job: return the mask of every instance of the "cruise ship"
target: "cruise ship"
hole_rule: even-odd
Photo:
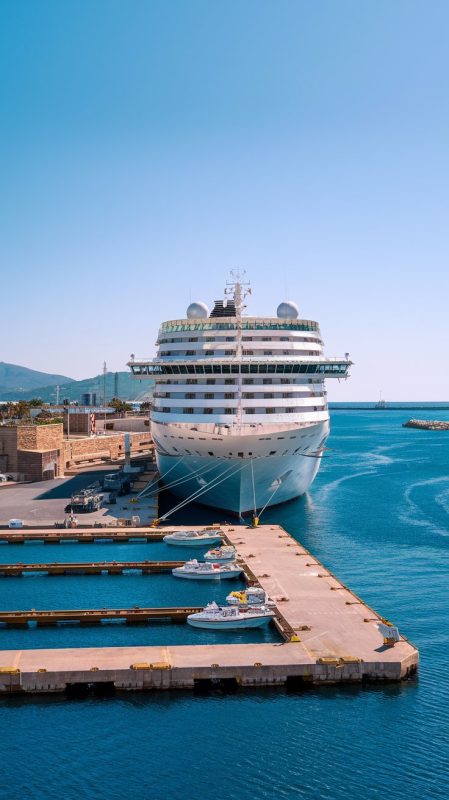
[[[226,286],[224,300],[216,301],[211,312],[205,303],[197,301],[188,306],[185,318],[162,322],[157,341],[157,357],[153,359],[132,357],[129,366],[136,378],[153,378],[155,382],[154,398],[151,413],[151,426],[160,478],[173,494],[181,498],[180,507],[193,501],[241,515],[251,511],[257,519],[266,507],[296,498],[308,490],[319,468],[329,430],[329,421],[325,385],[326,378],[346,379],[351,362],[347,352],[343,358],[325,358],[318,322],[299,318],[298,306],[292,301],[280,302],[274,317],[247,317],[245,299],[251,291],[243,273],[233,272]]]

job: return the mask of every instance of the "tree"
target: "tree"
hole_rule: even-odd
[[[133,410],[132,409],[131,405],[120,399],[115,397],[111,399],[111,400],[108,404],[109,407],[113,408],[116,412],[120,413]]]
[[[26,401],[20,400],[15,407],[15,416],[19,419],[30,418],[30,404]]]

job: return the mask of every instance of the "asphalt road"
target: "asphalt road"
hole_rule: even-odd
[[[63,521],[66,515],[64,510],[70,499],[72,493],[86,487],[103,476],[112,471],[110,467],[102,470],[90,471],[70,477],[26,484],[19,484],[0,486],[0,525],[6,525],[11,518],[21,518],[25,524],[47,524],[52,525],[56,521]],[[130,495],[117,499],[117,504],[112,506],[106,505],[94,513],[78,515],[79,520],[90,524],[96,520],[106,522],[112,521],[120,517],[129,517],[136,512],[142,516],[142,521],[147,522],[151,515],[150,511],[151,507],[150,503],[141,502],[139,510],[128,507]]]

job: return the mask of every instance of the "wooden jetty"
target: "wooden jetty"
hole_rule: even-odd
[[[88,686],[107,685],[118,690],[144,690],[186,688],[207,682],[221,681],[247,686],[403,680],[415,674],[418,664],[418,651],[401,632],[397,641],[388,635],[392,625],[371,608],[280,526],[262,525],[256,528],[221,525],[225,542],[234,546],[247,580],[264,588],[275,605],[275,623],[283,638],[283,642],[269,643],[60,649],[56,650],[0,650],[0,692],[44,693],[65,691],[76,685]],[[164,619],[182,622],[198,608],[146,609],[133,608],[67,611],[1,612],[0,621],[7,625],[54,624],[75,619],[82,624],[120,619],[129,622],[148,622]],[[167,530],[158,530],[156,534],[164,535]]]
[[[66,542],[91,543],[99,542],[104,543],[137,542],[141,543],[162,541],[163,537],[172,531],[168,529],[137,528],[129,527],[105,528],[80,528],[69,529],[49,528],[40,529],[36,528],[29,528],[0,530],[0,544],[23,544],[27,542],[43,542],[47,544],[58,544]]]
[[[105,621],[123,621],[129,624],[146,623],[157,621],[185,622],[187,615],[201,611],[203,607],[177,607],[141,608],[136,606],[132,608],[108,609],[96,609],[24,611],[0,611],[0,623],[9,627],[23,627],[33,623],[39,626],[50,626],[65,622],[77,622],[84,625],[100,624]]]
[[[35,563],[25,564],[21,563],[9,564],[0,564],[0,576],[9,577],[20,577],[27,573],[42,573],[48,575],[82,575],[101,574],[116,575],[131,571],[137,571],[143,574],[152,574],[170,572],[175,568],[183,566],[184,561],[147,561],[125,562],[111,561],[109,562],[94,562],[84,563],[80,562],[60,563]]]

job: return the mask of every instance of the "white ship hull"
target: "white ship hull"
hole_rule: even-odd
[[[317,423],[287,430],[279,430],[271,433],[269,438],[265,436],[263,430],[249,436],[235,434],[204,442],[204,432],[184,427],[181,436],[179,427],[153,423],[153,430],[158,468],[162,479],[173,494],[181,498],[191,498],[202,504],[229,511],[238,515],[268,506],[279,504],[293,499],[305,493],[309,488],[320,466],[322,448],[329,432],[329,420],[325,419]],[[179,441],[180,437],[188,445],[189,455]],[[178,453],[170,452],[175,437]],[[235,456],[228,455],[235,452]]]

